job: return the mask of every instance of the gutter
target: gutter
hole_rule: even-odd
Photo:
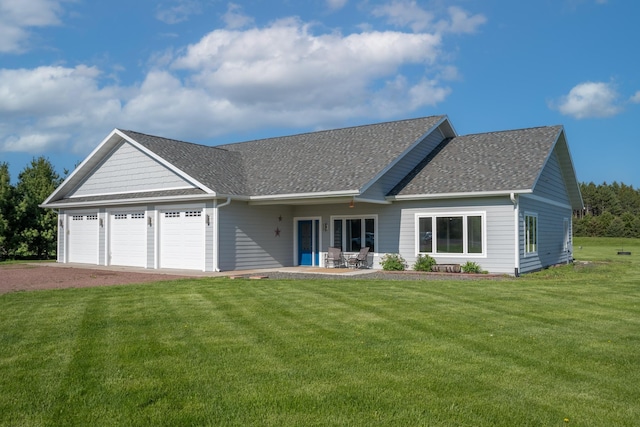
[[[386,199],[392,201],[415,200],[429,200],[440,199],[463,198],[499,197],[510,196],[521,194],[529,194],[534,192],[530,189],[523,189],[519,190],[513,189],[515,190],[495,191],[462,192],[458,193],[441,193],[421,194],[407,195],[387,196]]]
[[[514,273],[515,277],[519,277],[520,255],[519,225],[519,202],[518,195],[512,192],[510,195],[510,199],[514,206],[514,224],[515,248],[514,261],[515,259]]]

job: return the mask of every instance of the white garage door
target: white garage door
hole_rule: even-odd
[[[67,232],[68,242],[68,262],[74,262],[81,263],[98,264],[98,217],[97,213],[80,213],[76,214],[71,214],[67,223],[68,228]]]
[[[160,268],[170,268],[204,270],[205,223],[202,216],[202,210],[176,210],[162,211],[160,214]]]
[[[145,267],[147,258],[147,229],[144,211],[134,212],[114,212],[110,213],[110,236],[109,245],[110,265],[130,266]]]

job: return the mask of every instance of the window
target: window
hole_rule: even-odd
[[[456,254],[483,254],[485,237],[484,232],[484,213],[475,213],[471,214],[451,215],[417,215],[418,226],[417,247],[419,253]]]
[[[525,254],[536,254],[538,250],[538,219],[537,214],[525,213]]]
[[[341,248],[345,252],[359,252],[361,248],[369,247],[370,252],[375,252],[376,221],[375,217],[351,217],[347,218],[333,218],[333,239],[332,246]]]

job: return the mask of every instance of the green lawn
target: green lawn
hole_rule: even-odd
[[[225,425],[244,426],[387,426],[634,426],[640,418],[640,241],[576,239],[576,258],[592,263],[556,268],[514,279],[466,281],[266,280],[199,279],[130,286],[9,293],[0,296],[0,426],[78,425],[149,426]],[[622,243],[632,256],[617,256]]]

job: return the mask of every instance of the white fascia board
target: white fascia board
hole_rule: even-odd
[[[76,175],[81,175],[84,171],[85,166],[106,147],[108,152],[119,142],[119,138],[115,138],[114,137],[116,134],[120,138],[121,134],[116,128],[106,137],[102,141],[64,180],[42,204],[45,205],[51,200],[55,198],[62,190],[70,185],[76,179]]]
[[[135,147],[175,173],[184,179],[192,183],[196,186],[210,194],[214,194],[215,192],[199,181],[186,173],[152,151],[140,144],[132,138],[128,136],[122,132],[116,129],[116,130],[120,136]]]
[[[56,202],[48,204],[44,203],[38,206],[45,208],[65,209],[69,208],[110,206],[119,205],[132,205],[147,204],[171,202],[197,201],[204,200],[210,200],[220,198],[227,198],[223,196],[208,194],[203,194],[199,195],[166,196],[145,198],[125,199],[101,200],[93,201],[57,203]]]
[[[297,193],[285,194],[262,196],[251,196],[247,199],[252,202],[259,202],[264,201],[266,202],[283,201],[306,199],[311,199],[335,197],[355,197],[361,193],[357,190],[346,190],[344,191],[327,192],[307,193]]]
[[[375,204],[389,205],[393,203],[389,200],[385,199],[383,200],[379,199],[375,199],[365,198],[354,197],[354,202],[366,203]]]
[[[184,187],[168,187],[160,189],[152,190],[143,190],[145,191],[137,190],[115,192],[95,193],[85,194],[81,196],[72,196],[68,197],[69,201],[75,198],[99,197],[117,195],[132,194],[139,193],[163,191],[182,190],[190,190],[194,188],[192,186]],[[218,196],[214,193],[208,194],[206,195],[215,197]]]
[[[417,200],[451,199],[454,198],[470,198],[493,197],[498,197],[505,196],[509,197],[513,194],[529,194],[533,192],[531,189],[519,190],[492,191],[478,192],[443,193],[435,194],[403,195],[387,197],[387,200],[394,201]]]
[[[448,122],[448,117],[445,115],[435,124],[419,137],[403,152],[398,156],[384,168],[372,179],[363,186],[360,190],[361,193],[364,193],[410,152],[422,141],[430,134],[439,128],[443,123]],[[451,124],[449,122],[449,125],[455,134],[455,132]]]

